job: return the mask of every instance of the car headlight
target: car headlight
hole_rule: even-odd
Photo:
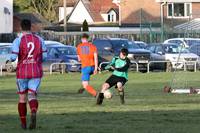
[[[128,54],[128,58],[134,58],[134,55],[132,54]]]
[[[69,60],[69,63],[76,64],[80,63],[76,60],[71,60],[73,59]]]
[[[173,60],[177,60],[179,58],[175,57],[172,57]]]

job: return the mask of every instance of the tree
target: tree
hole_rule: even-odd
[[[83,24],[82,25],[82,31],[89,31],[88,26],[87,20],[84,20]]]
[[[45,18],[51,22],[55,22],[53,21],[57,20],[58,17],[56,16],[58,16],[56,10],[58,7],[58,1],[56,0],[31,0],[31,5],[36,12],[40,14]]]
[[[15,3],[13,3],[14,7],[14,11],[15,13],[18,12],[29,12],[33,11],[31,8],[31,1],[29,0],[16,0],[12,1]]]
[[[48,21],[53,22],[57,21],[58,19],[57,11],[58,7],[58,3],[59,4],[57,0],[15,0],[14,3],[14,11],[17,12],[35,12],[39,14],[48,20]]]

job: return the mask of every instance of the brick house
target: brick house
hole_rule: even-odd
[[[119,11],[118,7],[114,2],[113,4],[113,0],[77,0],[76,3],[73,8],[68,15],[67,20],[70,23],[77,23],[81,24],[85,19],[89,24],[102,23],[109,22],[114,23],[118,22],[119,18]],[[60,15],[58,16],[62,16],[64,15]]]
[[[147,23],[160,24],[163,19],[164,25],[171,27],[178,25],[187,21],[190,19],[200,18],[200,0],[121,0],[120,4],[121,6],[121,10],[122,24],[131,24],[138,25],[138,26],[142,23]]]

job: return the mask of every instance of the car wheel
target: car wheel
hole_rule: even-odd
[[[172,67],[172,63],[171,62],[167,62],[166,65],[166,72],[172,72],[173,68]]]
[[[6,71],[9,72],[9,73],[14,72],[14,68],[11,61],[8,61],[6,64]]]

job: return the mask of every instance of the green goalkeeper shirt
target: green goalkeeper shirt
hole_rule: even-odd
[[[119,77],[123,77],[128,80],[128,69],[130,65],[130,61],[127,57],[124,59],[119,58],[121,57],[114,57],[110,63],[104,68],[107,69],[107,70],[111,68],[111,66],[114,67],[113,75],[115,75]]]

